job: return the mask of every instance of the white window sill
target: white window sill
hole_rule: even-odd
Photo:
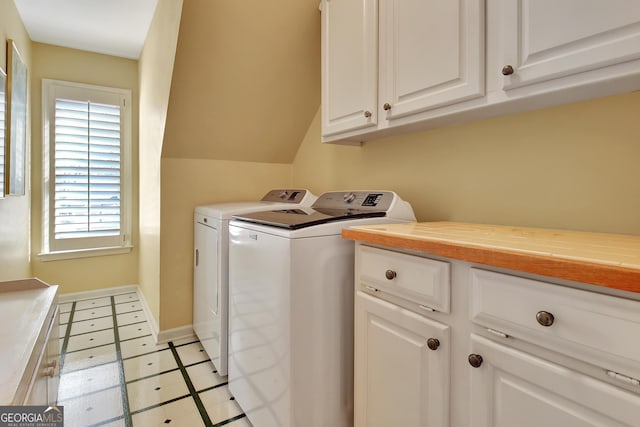
[[[38,259],[41,261],[50,261],[70,259],[103,256],[123,254],[130,253],[133,246],[127,245],[128,246],[123,246],[102,248],[86,249],[49,252],[43,252],[38,254]]]

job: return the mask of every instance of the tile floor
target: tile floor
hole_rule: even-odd
[[[156,346],[136,292],[129,292],[104,297],[67,302],[60,305],[60,328],[61,370],[58,404],[64,406],[65,427],[98,426],[150,427],[155,426],[207,426],[251,427],[249,422],[228,390],[226,377],[219,376],[196,337]]]

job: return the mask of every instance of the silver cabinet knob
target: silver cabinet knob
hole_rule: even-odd
[[[385,276],[388,280],[392,280],[396,278],[397,274],[395,271],[391,270],[386,270],[385,275]]]
[[[427,341],[427,345],[429,349],[434,351],[438,349],[440,345],[440,343],[438,339],[434,338],[429,338]]]
[[[385,103],[383,106],[383,108],[386,112],[387,111],[391,110],[391,105],[389,103]]]
[[[482,364],[483,363],[483,359],[481,355],[477,354],[470,354],[468,357],[469,364],[473,367],[475,368],[479,368]]]
[[[514,72],[514,68],[510,65],[505,65],[502,69],[501,71],[503,75],[507,76],[508,75],[512,75]]]
[[[536,315],[536,319],[540,325],[547,327],[553,325],[555,319],[553,315],[553,314],[550,313],[546,311],[539,311]]]
[[[372,115],[371,111],[365,111],[364,113],[364,117],[367,118],[373,117],[372,116]]]

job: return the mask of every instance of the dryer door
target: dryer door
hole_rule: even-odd
[[[219,305],[219,296],[220,290],[218,280],[219,257],[218,250],[218,230],[202,223],[195,222],[194,242],[195,250],[194,255],[193,328],[214,365],[219,366],[219,362],[221,350],[220,338],[221,330],[221,323]]]

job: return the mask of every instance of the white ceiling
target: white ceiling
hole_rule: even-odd
[[[134,59],[139,58],[158,0],[13,0],[32,41]]]

